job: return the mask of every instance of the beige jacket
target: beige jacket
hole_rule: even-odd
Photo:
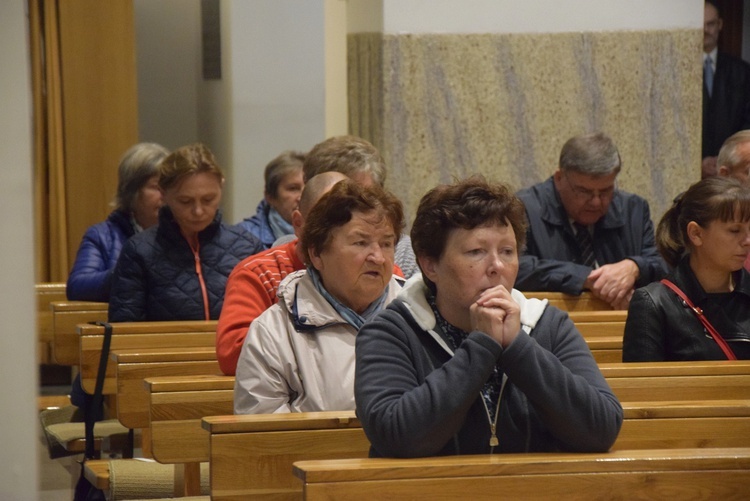
[[[355,406],[353,390],[355,361],[355,343],[356,329],[345,321],[316,289],[306,271],[302,270],[289,275],[283,280],[278,289],[279,302],[252,322],[238,361],[234,394],[234,414],[249,414],[346,410],[353,410]],[[400,293],[403,280],[393,276],[388,288],[385,306]]]

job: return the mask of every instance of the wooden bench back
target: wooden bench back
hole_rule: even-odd
[[[205,419],[204,426],[210,433],[211,494],[213,500],[230,499],[299,499],[301,487],[291,474],[291,466],[297,460],[312,459],[366,458],[369,451],[369,443],[353,411],[336,412],[235,416],[219,416]]]
[[[561,500],[630,498],[635,499],[691,499],[698,493],[705,499],[737,499],[747,494],[750,484],[750,448],[717,449],[700,449],[624,451],[598,454],[530,454],[482,456],[459,456],[405,460],[382,459],[307,461],[295,463],[294,474],[304,482],[304,500],[354,499],[366,492],[380,499],[467,499],[486,498],[489,493],[500,493],[506,499],[552,499]],[[229,499],[218,495],[213,500]]]
[[[152,443],[152,452],[157,460],[167,463],[205,461],[208,456],[208,437],[201,428],[200,421],[201,417],[233,414],[234,376],[185,376],[181,377],[157,377],[147,379],[146,385],[150,394]],[[738,400],[750,399],[750,361],[729,362],[717,361],[701,362],[678,362],[631,364],[616,363],[603,365],[601,370],[619,398],[624,401],[642,403],[677,400],[691,401],[692,406],[702,400]],[[706,396],[715,388],[717,392],[712,396]],[[679,389],[672,391],[676,385]]]
[[[196,347],[214,347],[217,321],[176,321],[172,322],[133,322],[112,324],[113,328],[110,352],[122,349]],[[85,324],[76,326],[79,336],[79,357],[82,386],[86,392],[93,393],[98,369],[104,335],[104,327],[96,325]],[[114,364],[108,364],[103,393],[109,395],[116,393],[115,369]]]
[[[622,361],[622,352],[623,338],[627,311],[621,310],[613,310],[609,311],[574,311],[569,313],[571,319],[586,341],[597,363],[613,363]]]
[[[53,332],[52,315],[50,309],[50,302],[62,301],[66,300],[65,283],[37,283],[35,286],[35,291],[37,319],[37,341],[38,345],[37,354],[39,364],[48,364],[52,363],[52,343],[54,339]]]
[[[221,374],[216,357],[215,347],[205,347],[160,349],[156,348],[146,349],[114,350],[110,357],[116,372],[116,382],[117,416],[121,424],[131,429],[148,428],[150,423],[149,414],[149,395],[143,380],[150,377],[170,376],[215,375]]]
[[[54,339],[52,349],[52,354],[56,363],[61,365],[74,366],[79,364],[79,336],[76,329],[78,324],[84,324],[95,321],[106,321],[108,314],[108,303],[76,301],[61,301],[49,303],[52,320],[52,327]]]
[[[207,461],[209,454],[209,434],[201,428],[201,418],[208,416],[220,416],[233,414],[234,376],[201,376],[190,376],[146,378],[145,383],[149,393],[150,408],[151,452],[156,460],[163,463],[187,463]]]
[[[218,374],[219,371],[214,363],[215,353],[207,348],[201,351],[174,350],[170,357],[169,350],[134,351],[134,350],[118,351],[128,358],[122,360],[122,369],[119,368],[121,362],[114,358],[118,372],[117,377],[118,409],[118,416],[124,425],[136,428],[148,427],[148,399],[146,391],[140,381],[149,377],[180,375]],[[596,324],[606,325],[608,322],[614,324],[618,322],[624,326],[625,311],[583,311],[571,313],[572,318],[581,325],[592,326]],[[595,353],[616,350],[615,359],[620,362],[621,341],[605,335],[600,331],[592,328],[590,332]],[[189,362],[182,368],[182,362]],[[128,398],[122,398],[127,394]]]
[[[583,292],[578,296],[566,294],[558,292],[522,292],[528,298],[547,299],[549,304],[557,307],[562,310],[570,312],[579,311],[601,311],[612,310],[612,307],[606,302],[596,297],[590,292]]]

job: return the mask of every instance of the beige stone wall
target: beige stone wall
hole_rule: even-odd
[[[477,172],[520,189],[545,179],[556,169],[560,147],[570,136],[601,129],[613,137],[621,152],[624,168],[619,178],[620,188],[643,195],[651,204],[653,220],[657,221],[674,196],[700,177],[701,57],[702,34],[700,30],[678,30],[551,34],[417,35],[349,34],[348,43],[350,132],[368,139],[381,149],[390,168],[387,186],[403,200],[410,221],[420,198],[431,186]]]

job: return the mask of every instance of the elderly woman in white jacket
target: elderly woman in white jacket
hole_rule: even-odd
[[[235,414],[246,414],[348,410],[355,409],[354,395],[355,337],[360,327],[398,295],[403,281],[393,276],[394,249],[403,227],[403,211],[400,201],[378,187],[365,188],[349,180],[342,180],[317,202],[306,219],[300,245],[306,250],[307,269],[290,274],[280,285],[278,292],[279,302],[252,322],[237,365],[234,401]]]

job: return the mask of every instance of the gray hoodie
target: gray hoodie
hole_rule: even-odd
[[[606,451],[614,443],[622,423],[622,408],[602,375],[585,342],[566,313],[539,300],[527,299],[515,289],[511,295],[521,308],[522,331],[505,350],[484,332],[472,331],[453,354],[436,329],[436,320],[426,298],[427,290],[420,275],[411,278],[394,302],[360,330],[356,340],[355,394],[357,414],[372,445],[371,456],[402,457],[503,452]],[[480,392],[497,363],[506,381],[502,388],[496,425],[499,444],[490,446],[491,424]]]

